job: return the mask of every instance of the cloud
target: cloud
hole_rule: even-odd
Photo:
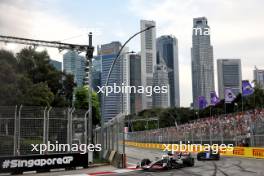
[[[0,4],[0,24],[1,26],[0,31],[1,35],[6,35],[37,39],[43,40],[58,41],[73,43],[83,44],[87,44],[88,39],[87,36],[88,33],[86,28],[83,26],[79,26],[69,21],[66,17],[45,8],[50,1],[34,1],[20,0],[16,1],[12,0],[3,0]],[[62,56],[57,49],[48,49],[51,56],[52,57],[57,60],[61,60]],[[16,49],[20,49],[25,46],[20,46]],[[41,5],[45,4],[45,6]],[[39,47],[43,49],[45,48]]]

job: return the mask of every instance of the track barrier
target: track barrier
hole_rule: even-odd
[[[233,157],[233,156],[237,157],[256,158],[260,159],[264,159],[264,148],[256,147],[233,147],[233,150],[231,151],[226,151],[228,150],[222,151],[220,149],[220,154],[224,156],[229,156]],[[153,143],[143,143],[137,142],[127,141],[124,143],[128,146],[137,147],[139,148],[152,149],[164,150],[166,147],[166,145],[165,144]],[[172,145],[168,148],[172,149]],[[195,153],[198,151],[192,150]],[[203,150],[202,148],[201,150]],[[204,149],[204,146],[203,147]]]

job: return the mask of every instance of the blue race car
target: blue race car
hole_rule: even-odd
[[[198,161],[205,160],[220,160],[220,153],[218,152],[214,153],[211,149],[210,151],[206,151],[200,152],[197,154],[197,159]]]

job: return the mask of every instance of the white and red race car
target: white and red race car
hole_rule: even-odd
[[[190,167],[194,166],[194,159],[191,154],[192,153],[186,152],[178,152],[173,154],[169,153],[166,155],[162,155],[162,157],[155,160],[156,161],[151,161],[148,159],[143,159],[141,162],[137,167],[139,167],[143,169],[143,170],[152,171],[164,170],[180,168],[185,167]]]

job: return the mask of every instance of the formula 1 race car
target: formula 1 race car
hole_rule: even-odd
[[[214,153],[214,151],[213,153],[211,149],[210,151],[206,151],[200,152],[197,154],[197,159],[198,161],[205,160],[220,160],[220,156],[219,152]]]
[[[191,154],[191,153],[184,152],[186,153],[179,152],[181,153],[177,153],[173,154],[169,153],[166,155],[164,155],[160,158],[152,162],[148,159],[143,159],[140,164],[138,164],[137,168],[141,167],[144,170],[149,171],[153,171],[164,170],[180,168],[185,167],[190,167],[194,166],[194,159]]]

